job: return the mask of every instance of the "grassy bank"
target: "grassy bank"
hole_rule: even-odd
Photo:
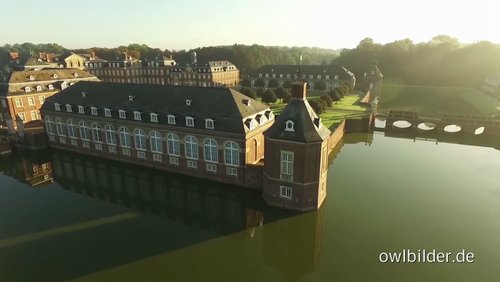
[[[468,114],[475,115],[491,115],[500,114],[500,110],[498,102],[486,95],[472,88],[454,87],[420,86],[396,84],[386,84],[384,83],[382,87],[381,99],[379,105],[379,111],[385,111],[392,109],[412,111],[416,111],[429,114],[444,113]]]

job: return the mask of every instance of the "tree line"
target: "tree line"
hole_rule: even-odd
[[[361,79],[367,67],[373,60],[377,61],[380,69],[384,75],[384,79],[399,80],[407,84],[475,87],[481,84],[485,77],[493,73],[500,72],[500,45],[484,41],[466,45],[461,43],[455,38],[444,35],[434,36],[429,42],[415,43],[409,39],[398,40],[387,44],[379,44],[368,38],[362,39],[356,48],[339,50],[305,47],[279,47],[255,45],[242,45],[236,44],[228,46],[203,47],[190,50],[173,50],[153,48],[143,44],[133,44],[113,48],[67,49],[55,43],[45,44],[34,44],[30,43],[16,44],[7,44],[0,47],[0,65],[8,64],[8,52],[19,52],[22,58],[41,52],[46,52],[62,54],[95,52],[97,56],[107,60],[112,60],[124,52],[141,59],[154,59],[163,56],[171,56],[181,65],[191,64],[191,52],[196,51],[199,65],[205,64],[211,60],[229,60],[240,69],[242,76],[250,74],[260,67],[267,64],[299,64],[299,56],[302,55],[302,64],[339,64],[354,72],[357,78]]]

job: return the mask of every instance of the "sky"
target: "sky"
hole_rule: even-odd
[[[332,1],[320,0],[174,0],[71,0],[30,0],[14,1],[0,0],[1,13],[0,22],[0,45],[26,42],[39,43],[57,43],[67,48],[112,47],[134,43],[146,44],[155,48],[175,50],[209,46],[241,44],[255,44],[271,46],[310,46],[335,49],[355,47],[363,38],[369,37],[382,44],[406,38],[412,39],[415,43],[428,41],[435,35],[444,34],[456,37],[463,43],[471,43],[483,40],[500,43],[500,18],[494,1],[479,0],[443,1],[438,0],[400,1],[381,0],[377,1],[355,0]]]

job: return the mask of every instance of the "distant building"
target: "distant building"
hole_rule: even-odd
[[[68,68],[75,68],[86,69],[89,64],[94,63],[101,63],[106,61],[100,58],[95,55],[95,52],[92,52],[88,54],[77,54],[73,53],[65,58],[64,57],[65,66]]]
[[[86,65],[87,70],[95,75],[104,82],[169,85],[209,87],[224,86],[235,86],[239,81],[239,70],[231,63],[227,61],[212,61],[204,66],[196,66],[196,56],[192,57],[195,63],[191,66],[180,66],[170,57],[159,57],[152,59],[142,61],[127,54],[123,53],[120,57],[113,61],[89,62]]]
[[[376,97],[380,98],[383,76],[378,67],[376,61],[373,61],[369,66],[367,70],[365,71],[363,79],[363,90],[369,92],[370,92],[370,100],[372,100]]]
[[[19,117],[25,123],[40,119],[40,108],[46,99],[61,90],[79,81],[99,81],[94,75],[79,69],[51,69],[45,68],[40,70],[36,70],[14,71],[0,78],[0,125],[15,128],[16,126],[14,121]]]
[[[356,81],[355,75],[344,67],[337,65],[265,65],[256,70],[249,78],[252,86],[255,86],[255,81],[260,79],[264,81],[265,85],[267,86],[270,80],[276,80],[280,86],[284,86],[285,82],[303,81],[308,83],[310,89],[315,89],[315,84],[321,81],[326,84],[326,90],[332,90],[344,84],[347,84],[354,88]]]
[[[246,170],[247,166],[259,162],[264,156],[264,139],[263,132],[272,125],[274,118],[269,107],[230,88],[213,88],[111,83],[81,82],[49,98],[41,109],[51,146],[93,155],[156,167],[170,171],[246,186],[254,185],[253,174]]]

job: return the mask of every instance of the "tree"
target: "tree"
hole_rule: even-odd
[[[261,78],[257,79],[254,83],[254,86],[257,87],[265,87],[265,81],[262,79]]]
[[[267,90],[263,93],[262,97],[262,101],[268,104],[276,102],[277,98],[275,92],[271,90]]]
[[[323,91],[326,90],[327,86],[325,82],[323,81],[319,81],[314,84],[314,89],[317,90]]]
[[[282,99],[283,99],[286,94],[289,93],[289,90],[282,87],[279,87],[275,89],[275,93],[277,97],[277,98]]]
[[[247,87],[251,87],[251,81],[248,79],[246,78],[241,81],[241,86]]]
[[[333,101],[340,101],[341,99],[341,97],[336,90],[331,90],[328,94],[328,95],[332,100]]]
[[[326,107],[330,107],[332,106],[332,102],[333,102],[331,97],[329,95],[325,94],[321,96],[320,99],[324,101],[326,103]]]
[[[326,101],[320,98],[317,99],[317,100],[319,104],[320,104],[322,108],[322,112],[324,111],[327,106],[327,105]]]
[[[277,88],[279,86],[279,82],[275,79],[272,79],[268,81],[268,87],[271,88]]]
[[[253,99],[257,99],[258,98],[256,93],[253,89],[246,87],[242,87],[244,88],[241,88],[239,92]]]
[[[284,103],[288,103],[291,99],[292,97],[290,93],[286,93],[283,98],[282,101]]]
[[[261,97],[263,96],[265,91],[267,91],[263,88],[258,88],[256,92],[257,97]]]
[[[310,100],[309,103],[317,115],[320,115],[323,111],[324,109],[319,101],[318,100],[320,99],[312,99],[314,100]]]

